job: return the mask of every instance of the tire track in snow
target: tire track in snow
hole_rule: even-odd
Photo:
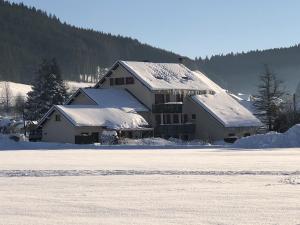
[[[133,175],[191,175],[222,176],[237,176],[246,175],[257,176],[262,175],[279,176],[283,176],[300,175],[300,171],[193,171],[171,170],[0,170],[0,177],[42,177],[65,176],[107,176],[128,175],[132,176]]]

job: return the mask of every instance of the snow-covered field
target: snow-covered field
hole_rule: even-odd
[[[19,95],[26,97],[28,92],[32,90],[31,86],[29,85],[19,83],[11,82],[7,82],[9,85],[11,92],[12,97],[15,97]],[[73,92],[80,88],[89,87],[95,85],[93,83],[77,82],[69,81],[65,81],[66,84],[69,89],[69,91]],[[0,92],[1,94],[4,82],[5,81],[0,81]]]
[[[300,224],[300,148],[281,149],[255,150],[248,151],[243,149],[212,149],[125,150],[42,150],[0,151],[0,224],[103,224],[202,224],[206,225],[233,224],[276,224],[293,225]]]

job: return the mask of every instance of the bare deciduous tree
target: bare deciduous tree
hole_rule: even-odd
[[[12,92],[10,86],[8,82],[3,82],[1,89],[1,104],[5,112],[5,113],[9,113],[11,107],[12,101],[13,95],[12,97]]]

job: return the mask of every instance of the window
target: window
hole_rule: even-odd
[[[179,124],[179,118],[178,114],[173,114],[173,123],[177,124],[178,122]]]
[[[188,116],[189,115],[185,114],[183,116],[183,123],[187,123],[188,121]]]
[[[169,114],[165,114],[163,118],[164,118],[164,124],[171,124],[171,115]]]
[[[229,133],[228,136],[230,137],[234,137],[235,135],[235,133]]]
[[[196,114],[192,114],[192,120],[196,120]]]
[[[165,102],[170,102],[170,96],[171,95],[167,94],[165,96]]]
[[[179,94],[177,94],[176,97],[176,101],[178,102],[182,102],[183,100],[183,95]]]
[[[61,121],[61,118],[59,114],[55,115],[55,121]]]
[[[115,78],[115,85],[124,85],[124,78]]]
[[[155,116],[155,120],[157,125],[161,124],[161,115],[159,114]]]
[[[110,78],[110,86],[113,86],[114,84],[114,79],[112,78]]]
[[[164,103],[164,95],[162,94],[155,94],[155,104],[159,104]]]
[[[126,77],[126,84],[134,84],[134,78],[132,77]]]

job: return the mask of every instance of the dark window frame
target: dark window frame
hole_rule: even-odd
[[[170,101],[170,94],[165,94],[165,103],[171,102]]]
[[[132,77],[126,77],[125,79],[125,83],[128,84],[134,84],[134,78]]]
[[[177,114],[173,114],[173,123],[175,124],[179,124],[180,123],[179,119],[179,115]]]
[[[55,121],[57,121],[57,122],[61,121],[61,115],[60,114],[56,114],[55,117]]]
[[[171,115],[169,114],[164,114],[163,117],[163,123],[166,124],[171,124]]]
[[[155,94],[155,104],[161,104],[165,103],[164,96],[164,94]]]
[[[124,77],[119,77],[121,78],[115,78],[115,85],[124,85],[125,84],[125,80]]]

